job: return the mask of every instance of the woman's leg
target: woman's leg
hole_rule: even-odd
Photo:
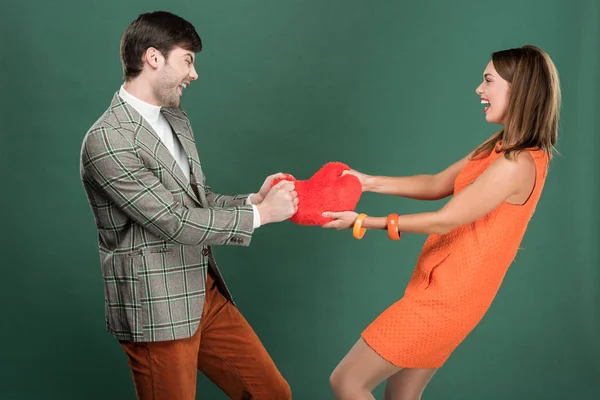
[[[436,368],[427,369],[425,368],[405,368],[388,378],[385,389],[384,400],[420,400],[423,392],[428,383],[437,370]]]
[[[387,361],[380,356],[366,344],[361,337],[335,369],[332,374],[330,380],[331,385],[335,398],[339,400],[369,400],[374,399],[371,393],[375,387],[389,377],[397,373],[402,369]]]

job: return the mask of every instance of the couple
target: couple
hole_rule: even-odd
[[[229,196],[213,193],[204,178],[190,122],[179,104],[183,91],[198,77],[194,65],[196,55],[203,48],[200,38],[191,23],[166,11],[141,14],[126,30],[120,43],[124,82],[108,109],[84,136],[81,154],[81,177],[97,226],[101,266],[104,278],[106,327],[119,342],[127,356],[137,395],[141,399],[195,399],[197,369],[207,376],[233,399],[291,399],[291,390],[251,327],[239,312],[220,273],[211,249],[212,245],[248,246],[257,227],[289,219],[297,210],[298,201],[293,182],[283,181],[271,188],[271,183],[283,174],[270,175],[256,194]],[[485,119],[504,127],[463,158],[438,174],[403,177],[373,177],[351,170],[366,191],[426,200],[453,197],[439,212],[372,217],[350,211],[325,214],[333,220],[324,227],[340,229],[351,228],[360,234],[369,229],[387,230],[391,239],[399,240],[402,232],[429,234],[404,296],[374,319],[329,378],[337,399],[372,399],[372,389],[386,380],[385,399],[418,399],[432,376],[485,314],[516,252],[542,191],[550,158],[556,141],[560,92],[557,73],[549,56],[533,45],[494,53],[476,91],[485,105]]]

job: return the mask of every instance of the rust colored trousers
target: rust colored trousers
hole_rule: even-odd
[[[203,313],[199,327],[195,335],[190,338],[170,341],[140,343],[124,341],[121,344],[127,355],[137,396],[141,400],[196,400],[196,380],[198,369],[224,391],[231,399],[238,400],[244,399],[287,400],[292,398],[290,387],[280,373],[266,350],[253,330],[237,308],[220,293],[210,272],[207,277],[207,289]],[[197,398],[204,399],[200,391]]]

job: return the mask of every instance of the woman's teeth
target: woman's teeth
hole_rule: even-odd
[[[487,113],[490,107],[489,105],[489,101],[485,100],[481,100],[481,104],[483,104],[487,105],[484,109],[484,113]]]

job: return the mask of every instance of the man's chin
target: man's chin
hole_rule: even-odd
[[[180,101],[169,101],[171,102],[166,102],[163,107],[169,108],[173,108],[175,109],[180,108]]]

